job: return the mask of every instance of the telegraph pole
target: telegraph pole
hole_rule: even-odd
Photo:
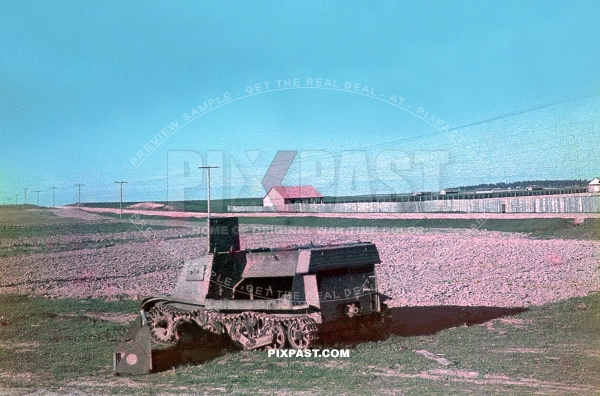
[[[211,237],[210,218],[210,171],[211,169],[218,168],[218,166],[201,166],[198,168],[202,169],[206,169],[207,171],[207,231],[207,252],[210,253],[210,241]]]
[[[26,194],[27,188],[23,188],[24,192],[24,205],[26,205]]]
[[[33,191],[37,193],[37,204],[38,208],[40,206],[39,203],[39,193],[42,191],[38,190]]]
[[[123,193],[123,184],[129,183],[125,181],[117,181],[114,183],[119,184],[120,184],[120,221],[122,221],[122,211]]]
[[[55,205],[55,198],[54,200],[55,195],[55,191],[54,190],[58,187],[50,187],[50,188],[52,191],[52,206],[54,209]]]
[[[80,194],[81,186],[85,185],[83,184],[76,184],[74,185],[78,187],[78,204],[77,206],[79,212],[80,209]]]

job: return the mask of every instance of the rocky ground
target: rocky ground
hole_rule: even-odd
[[[384,230],[371,229],[351,230],[310,230],[299,228],[264,228],[247,226],[242,236],[242,247],[279,246],[313,243],[320,244],[357,241],[372,241],[378,246],[382,263],[376,267],[380,291],[390,297],[389,306],[481,305],[502,307],[538,305],[600,290],[598,271],[600,242],[556,239],[542,241],[518,234],[476,230],[406,229]],[[21,293],[48,297],[139,298],[150,295],[167,294],[172,290],[183,259],[195,256],[204,250],[205,242],[198,229],[183,227],[172,229],[154,230],[150,233],[130,232],[61,235],[45,237],[0,238],[0,250],[14,252],[0,257],[0,293]]]
[[[315,240],[331,242],[356,241],[371,241],[377,245],[382,263],[376,268],[380,292],[390,297],[389,306],[455,305],[466,306],[480,305],[504,307],[538,305],[600,290],[599,271],[600,243],[588,241],[560,240],[537,240],[519,234],[474,230],[406,229],[398,233],[362,233],[355,235],[296,235],[296,240],[284,235],[253,234],[246,237],[246,242],[252,245],[264,245],[273,241],[282,244],[291,241],[299,243]]]

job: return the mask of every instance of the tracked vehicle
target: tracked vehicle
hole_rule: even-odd
[[[209,252],[185,261],[172,295],[148,298],[142,301],[138,318],[133,322],[129,331],[114,353],[114,374],[145,374],[152,371],[152,341],[161,344],[175,344],[185,339],[184,330],[194,326],[196,335],[207,348],[216,347],[225,337],[241,349],[274,349],[285,348],[306,349],[315,344],[321,325],[341,319],[365,316],[378,319],[386,309],[378,292],[374,265],[380,262],[379,254],[374,244],[367,242],[320,246],[313,245],[276,248],[240,249],[237,218],[212,218],[210,222]]]

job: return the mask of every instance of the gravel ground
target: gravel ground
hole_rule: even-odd
[[[598,267],[600,252],[600,242],[571,240],[539,240],[513,233],[472,230],[396,229],[394,233],[362,229],[357,232],[324,231],[288,228],[283,233],[268,227],[261,232],[248,226],[250,232],[242,234],[242,247],[281,246],[313,243],[318,244],[360,241],[372,241],[378,246],[382,263],[376,267],[380,291],[390,297],[389,306],[481,305],[502,307],[538,305],[600,290]],[[82,235],[64,235],[45,238],[7,238],[0,240],[2,246],[18,245],[31,247],[35,252],[0,258],[0,293],[22,293],[47,297],[139,298],[151,295],[168,294],[172,290],[183,259],[196,256],[204,250],[205,238],[196,236],[198,229],[179,228],[154,231],[150,241],[140,232]],[[39,252],[39,246],[53,247],[53,251]],[[68,246],[68,250],[58,251],[57,246]]]
[[[448,305],[471,306],[475,305],[504,307],[538,305],[575,296],[581,296],[600,290],[598,266],[600,254],[600,243],[589,241],[563,240],[537,240],[519,234],[476,230],[454,230],[406,229],[401,232],[392,234],[362,233],[352,236],[319,234],[317,238],[314,234],[294,239],[295,244],[315,240],[322,242],[371,241],[377,245],[382,263],[376,268],[380,292],[390,297],[389,306],[425,306]],[[250,245],[265,245],[271,243],[285,244],[290,237],[254,234],[245,238]]]

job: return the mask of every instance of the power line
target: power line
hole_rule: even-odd
[[[491,117],[486,119],[462,125],[451,129],[453,131],[491,122],[512,117],[545,108],[554,106],[576,100],[591,98],[598,95],[598,91],[594,89],[583,91],[570,95],[565,96],[542,103],[521,109]],[[437,136],[444,133],[444,132],[437,130],[436,131],[392,141],[384,142],[358,148],[354,150],[367,150],[382,147],[403,144],[424,139],[427,138]],[[319,158],[319,154],[311,157],[307,157],[304,159]]]
[[[546,102],[536,105],[531,106],[526,108],[502,114],[498,116],[468,124],[463,125],[453,129],[455,130],[490,122],[523,114],[529,112],[565,103],[572,101],[594,97],[598,94],[595,90],[586,90],[575,94],[569,95]]]
[[[574,94],[568,95],[555,99],[495,116],[466,124],[461,125],[452,129],[453,131],[467,128],[478,125],[492,122],[521,115],[530,112],[558,105],[565,103],[594,97],[598,95],[598,90],[594,89],[589,89]],[[432,132],[421,135],[406,138],[398,140],[385,142],[363,147],[357,149],[372,149],[384,146],[390,146],[399,145],[431,137],[444,133],[437,130]],[[83,184],[76,184],[78,187],[78,210],[80,210],[80,189]],[[27,188],[23,188],[24,194],[24,204],[26,204],[26,196]],[[303,158],[305,159],[322,157],[318,154],[308,157]],[[51,187],[53,194],[53,207],[55,206],[54,193],[55,187]],[[477,151],[484,152],[493,151],[490,149]],[[512,134],[502,134],[502,137],[510,136]],[[259,162],[253,165],[261,165],[261,162]],[[528,133],[532,131],[524,131],[523,133]],[[15,201],[18,202],[18,195]],[[210,202],[208,204],[209,209],[210,211]],[[203,169],[208,167],[199,167]],[[210,169],[208,173],[210,178]],[[520,134],[518,131],[515,135]],[[208,216],[210,219],[210,212]]]
[[[38,190],[33,191],[37,193],[37,204],[38,208],[40,206],[39,201],[39,193],[42,191]]]

